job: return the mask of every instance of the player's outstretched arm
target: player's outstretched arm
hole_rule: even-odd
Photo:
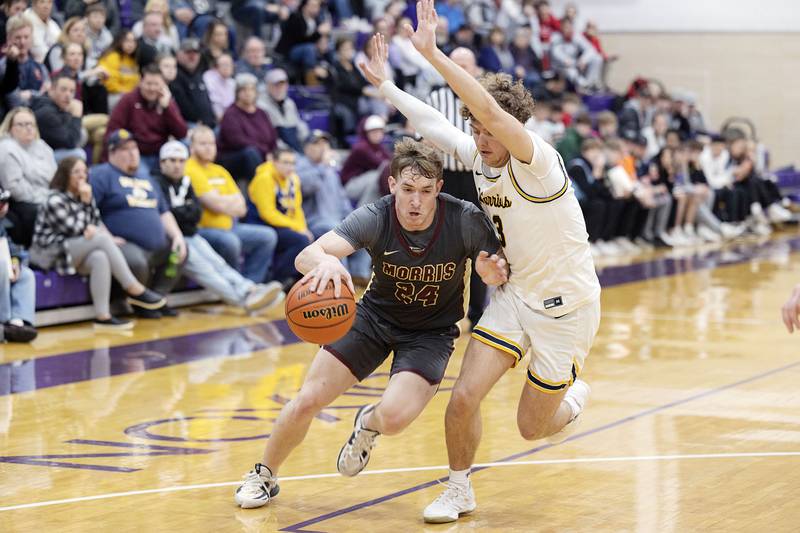
[[[354,295],[355,291],[350,274],[339,260],[354,253],[355,249],[349,242],[334,232],[330,231],[302,250],[295,260],[295,266],[299,272],[304,274],[301,283],[309,283],[309,289],[321,294],[330,281],[333,281],[335,289],[334,293],[337,298],[341,295],[341,283],[345,282]]]
[[[791,333],[796,329],[800,329],[800,285],[796,285],[790,297],[782,307],[782,313],[783,321],[789,333]]]
[[[485,284],[489,286],[500,286],[508,280],[508,267],[505,258],[501,255],[497,253],[491,255],[485,251],[481,251],[475,261],[475,269]]]
[[[415,47],[444,78],[450,87],[459,97],[475,118],[479,122],[508,150],[514,158],[525,163],[530,163],[533,159],[533,142],[519,121],[500,107],[494,99],[480,84],[477,80],[455,63],[436,46],[436,32],[438,19],[434,6],[434,0],[418,0],[417,5],[418,25],[411,38]]]
[[[367,63],[360,63],[361,68],[369,82],[380,89],[381,94],[391,102],[403,115],[407,117],[414,128],[426,139],[430,141],[438,148],[447,154],[454,155],[461,159],[457,152],[458,145],[471,142],[471,137],[451,124],[439,111],[411,95],[401,90],[385,76],[385,67],[388,60],[388,47],[383,36],[377,32],[372,38],[373,56]],[[472,161],[461,161],[468,166]]]

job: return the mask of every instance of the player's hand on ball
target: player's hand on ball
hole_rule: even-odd
[[[500,286],[508,280],[508,267],[506,259],[496,254],[489,255],[487,251],[481,251],[475,262],[475,269],[485,284],[491,286]]]
[[[341,285],[344,280],[352,294],[356,293],[353,284],[350,274],[339,260],[331,255],[329,257],[322,261],[301,279],[301,283],[305,284],[308,283],[310,291],[315,291],[321,295],[330,281],[334,282],[334,293],[337,298],[341,296]]]
[[[800,285],[797,285],[794,289],[790,297],[782,308],[782,313],[783,321],[789,333],[792,333],[796,329],[800,329]]]

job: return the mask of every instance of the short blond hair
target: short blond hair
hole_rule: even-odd
[[[414,140],[410,138],[404,138],[396,143],[394,147],[394,155],[390,164],[390,174],[398,181],[403,170],[410,168],[416,173],[430,179],[439,180],[443,180],[443,161],[441,155],[438,150],[426,144]]]

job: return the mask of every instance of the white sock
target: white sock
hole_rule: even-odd
[[[470,468],[463,470],[449,470],[449,481],[457,485],[463,486],[467,486],[469,484],[469,480]]]

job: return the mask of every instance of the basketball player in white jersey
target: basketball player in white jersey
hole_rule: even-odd
[[[422,136],[448,154],[452,154],[472,170],[482,207],[497,229],[511,272],[508,282],[495,292],[473,334],[446,411],[446,436],[450,469],[448,488],[423,511],[427,522],[449,522],[477,508],[469,474],[481,434],[480,402],[500,377],[531,351],[531,358],[517,410],[517,425],[524,439],[550,438],[551,442],[561,442],[575,429],[575,421],[585,406],[590,390],[586,383],[577,379],[596,334],[600,319],[600,288],[591,256],[583,216],[558,152],[536,134],[522,127],[533,111],[533,99],[520,83],[514,83],[506,74],[490,74],[476,80],[436,48],[435,32],[437,23],[433,0],[417,2],[418,26],[411,39],[416,49],[433,65],[463,102],[463,114],[471,120],[472,137],[452,126],[439,112],[400,90],[383,75],[388,50],[381,34],[374,36],[376,51],[370,63],[360,65],[371,83],[403,113]]]

